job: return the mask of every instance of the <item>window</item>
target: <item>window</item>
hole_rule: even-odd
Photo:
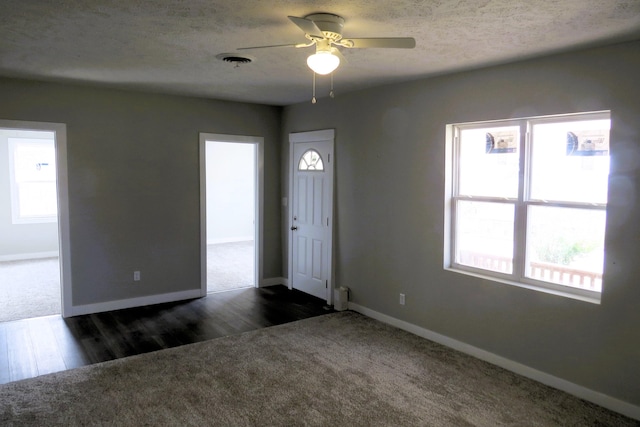
[[[446,215],[445,268],[514,284],[580,298],[599,301],[602,284],[609,162],[610,113],[598,112],[558,116],[453,125],[448,125],[448,199]]]
[[[316,150],[310,149],[305,152],[302,156],[299,162],[298,170],[303,171],[323,171],[324,169],[323,162],[320,155]]]
[[[12,220],[14,224],[45,222],[55,222],[57,217],[56,170],[55,145],[53,137],[49,139],[19,138],[8,138],[11,191]]]

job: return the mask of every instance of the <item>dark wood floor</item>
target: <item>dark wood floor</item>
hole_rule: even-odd
[[[0,323],[0,384],[91,364],[211,339],[325,314],[324,301],[295,290],[290,290],[282,285],[265,288],[250,288],[211,294],[204,298],[184,302],[164,304],[75,317],[64,319],[59,316],[51,316]]]

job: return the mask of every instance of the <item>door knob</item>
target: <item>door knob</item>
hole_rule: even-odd
[[[292,226],[291,229],[293,231],[297,230],[299,228],[296,226]]]

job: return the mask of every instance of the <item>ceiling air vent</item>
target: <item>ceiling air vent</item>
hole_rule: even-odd
[[[254,61],[254,58],[246,55],[241,55],[233,53],[224,53],[216,56],[216,58],[228,63],[233,64],[237,67],[241,65],[248,64]]]

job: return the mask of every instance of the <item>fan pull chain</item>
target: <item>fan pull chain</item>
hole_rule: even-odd
[[[330,76],[331,78],[331,87],[329,95],[331,99],[335,97],[333,87],[333,71]]]
[[[316,99],[315,92],[316,94],[316,74],[314,71],[313,76],[313,90],[312,101],[311,99],[312,104],[316,104],[317,100]]]

